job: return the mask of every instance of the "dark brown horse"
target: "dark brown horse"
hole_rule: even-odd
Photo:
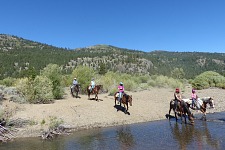
[[[119,101],[121,107],[121,102],[124,106],[124,110],[125,109],[124,113],[127,113],[129,107],[128,106],[128,102],[131,107],[132,105],[132,95],[128,95],[124,93],[122,96],[120,103]],[[118,101],[118,93],[117,91],[114,95],[115,102],[115,106],[114,107],[116,106],[116,101]]]
[[[90,101],[90,96],[91,94],[95,94],[95,98],[94,98],[97,102],[98,98],[98,94],[101,88],[102,90],[103,86],[104,85],[95,85],[94,90],[93,88],[90,92],[90,86],[87,87],[88,98]]]
[[[186,118],[187,115],[189,120],[191,123],[194,123],[193,115],[192,115],[190,110],[189,109],[188,105],[183,100],[180,102],[178,102],[178,107],[176,108],[174,107],[175,101],[173,98],[170,102],[169,114],[169,118],[170,120],[170,115],[172,108],[173,110],[175,115],[176,121],[178,120],[177,117],[178,114],[181,118],[181,123],[183,119],[182,120],[183,115],[185,119],[185,123],[187,123]]]
[[[74,97],[78,98],[78,94],[80,90],[80,85],[78,84],[70,88],[72,97]],[[75,92],[75,96],[74,94]]]

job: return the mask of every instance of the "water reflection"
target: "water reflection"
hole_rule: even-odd
[[[72,150],[76,149],[81,150],[116,150],[114,149],[123,150],[144,150],[149,149],[160,150],[164,149],[169,150],[190,150],[194,149],[213,150],[213,149],[217,150],[224,149],[225,145],[225,124],[224,120],[225,113],[221,113],[217,114],[210,114],[206,117],[208,121],[196,120],[194,125],[176,123],[176,121],[172,121],[164,120],[146,123],[118,126],[117,127],[101,128],[79,131],[77,131],[70,135],[64,136],[60,136],[53,140],[47,141],[43,141],[39,138],[35,138],[15,139],[15,141],[0,144],[0,150],[58,150]]]
[[[214,149],[219,149],[219,143],[218,139],[213,139],[207,127],[207,123],[204,121],[200,121],[202,122],[199,122],[193,126],[185,124],[181,124],[177,123],[174,124],[170,123],[170,126],[172,134],[174,138],[178,143],[179,145],[179,149],[184,150],[189,149],[188,146],[193,142],[192,146],[193,145],[197,145],[197,148],[200,149],[204,149],[205,146],[210,146]],[[210,147],[206,147],[208,148]]]
[[[122,127],[118,127],[116,131],[117,136],[118,134],[118,139],[117,139],[120,145],[119,148],[120,146],[120,148],[125,150],[130,148],[134,146],[135,145],[135,141],[133,136],[132,134],[129,126],[120,126]]]

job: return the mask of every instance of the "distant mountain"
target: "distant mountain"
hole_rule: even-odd
[[[125,73],[136,74],[164,75],[171,76],[171,72],[176,68],[182,69],[184,73],[184,77],[188,79],[193,77],[205,71],[215,71],[225,76],[225,53],[213,53],[191,52],[171,52],[160,50],[161,51],[146,52],[121,48],[109,45],[97,45],[70,50],[49,45],[25,39],[15,36],[3,34],[0,34],[0,65],[2,66],[0,69],[0,79],[3,79],[7,77],[22,77],[31,71],[38,73],[42,69],[48,64],[51,63],[57,64],[62,67],[63,73],[70,73],[78,65],[90,66],[102,74],[108,71],[116,71]]]

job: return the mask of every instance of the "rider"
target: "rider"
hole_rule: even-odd
[[[95,82],[93,77],[90,84],[91,89],[90,87],[90,93],[92,90],[92,88],[93,90],[95,86]]]
[[[192,102],[192,106],[191,104],[192,108],[194,108],[196,103],[197,98],[198,98],[195,90],[193,88],[192,91],[191,98]]]
[[[78,80],[77,82],[76,76],[73,80],[73,84],[71,88],[74,89],[75,86],[78,85]]]
[[[119,87],[118,85],[119,95],[119,101],[121,101],[122,95],[124,93],[124,89],[123,82],[120,82]]]
[[[181,96],[179,88],[176,88],[174,95],[175,101],[175,105],[174,103],[175,112],[177,110],[178,106],[178,101],[181,102],[182,100],[182,96]]]

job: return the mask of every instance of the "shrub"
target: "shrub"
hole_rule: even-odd
[[[62,119],[60,119],[56,118],[58,117],[52,117],[51,115],[50,120],[49,129],[52,130],[57,129],[55,128],[60,127],[58,126],[64,122]]]
[[[175,88],[183,88],[184,86],[184,82],[183,84],[182,80],[171,78],[170,78],[166,76],[160,75],[159,76],[153,75],[155,76],[151,76],[151,77],[148,81],[148,85],[154,87],[161,87],[168,88],[166,87]]]
[[[225,83],[225,77],[224,77],[218,73],[216,72],[211,71],[207,71],[197,76],[192,82],[192,86],[197,89],[203,89],[211,87],[222,87],[222,89]]]
[[[16,83],[16,87],[19,92],[24,96],[27,101],[27,102],[32,103],[48,103],[53,99],[52,88],[52,84],[51,80],[44,76],[36,76],[35,80],[30,80],[27,78],[18,79]]]
[[[8,77],[6,78],[0,81],[2,82],[0,84],[7,86],[13,86],[14,82],[15,84],[16,79],[11,77]]]
[[[119,75],[116,73],[112,72],[108,72],[103,76],[101,76],[100,80],[101,84],[105,85],[104,86],[104,89],[108,91],[109,91],[109,92],[114,94],[117,90],[118,81],[119,79]]]
[[[78,81],[78,84],[81,84],[81,88],[84,90],[86,90],[86,87],[90,84],[91,80],[91,79],[96,77],[96,73],[93,69],[86,66],[80,66],[76,67],[73,71],[71,76],[70,79],[71,84],[72,84],[73,78],[76,77]]]
[[[41,69],[41,76],[45,76],[51,80],[52,84],[52,92],[55,99],[59,99],[63,97],[64,91],[61,80],[62,79],[62,75],[61,70],[59,66],[55,64],[51,64],[47,65],[42,71]]]
[[[37,76],[34,81],[33,87],[34,89],[34,98],[32,102],[33,103],[49,103],[54,97],[52,92],[53,92],[52,86],[53,87],[51,80],[49,79],[45,76]]]
[[[24,96],[27,101],[32,100],[34,99],[34,95],[33,82],[31,81],[26,77],[24,78],[19,79],[15,82],[15,86],[18,91],[19,91],[22,96]]]

